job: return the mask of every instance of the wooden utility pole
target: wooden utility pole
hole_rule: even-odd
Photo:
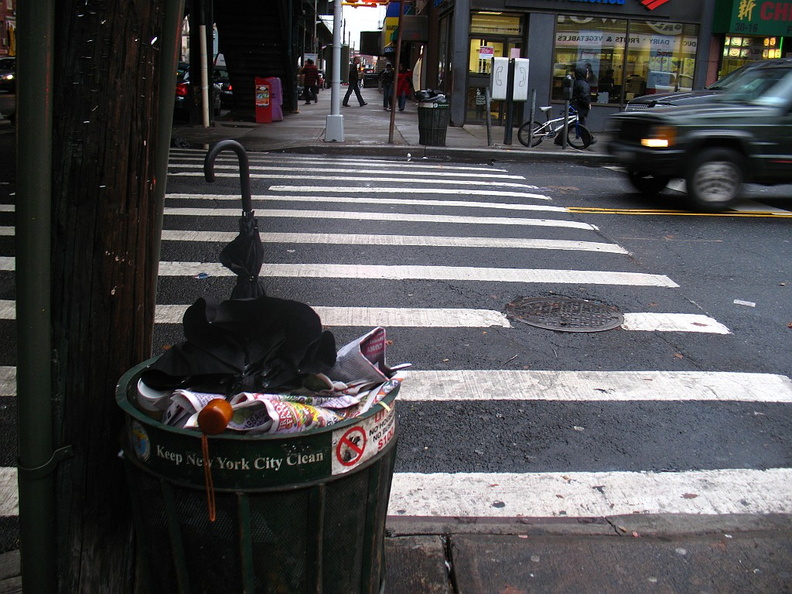
[[[18,155],[37,155],[18,162],[20,185],[17,200],[41,205],[40,212],[51,211],[50,221],[24,215],[16,226],[20,249],[28,249],[36,233],[45,228],[51,249],[36,262],[17,270],[17,283],[23,288],[36,285],[31,280],[37,265],[48,271],[49,308],[20,312],[18,340],[20,351],[34,348],[38,337],[28,332],[32,317],[49,314],[45,322],[52,348],[45,355],[21,357],[18,372],[25,378],[52,371],[50,389],[30,391],[27,379],[20,383],[20,427],[33,427],[38,419],[23,418],[30,402],[37,401],[41,410],[47,409],[46,424],[36,429],[54,450],[51,463],[37,468],[20,468],[20,493],[37,490],[30,486],[54,476],[56,489],[49,498],[41,493],[20,505],[20,524],[42,522],[36,510],[55,507],[55,527],[49,528],[58,547],[35,541],[48,535],[21,532],[23,589],[32,592],[132,592],[135,587],[135,551],[123,465],[118,454],[123,417],[114,400],[115,384],[125,371],[151,355],[161,225],[183,2],[167,0],[66,0],[54,3],[52,28],[41,36],[54,36],[53,50],[38,51],[29,43],[20,59],[23,79],[27,65],[44,64],[52,84],[44,76],[38,89],[31,78],[22,92],[52,108],[34,114],[23,100],[19,106]],[[28,146],[41,140],[31,134],[40,128],[52,130],[51,150],[35,152]],[[52,180],[38,188],[29,179],[35,176]],[[20,461],[29,447],[20,436]],[[24,19],[40,18],[40,13],[30,8]]]

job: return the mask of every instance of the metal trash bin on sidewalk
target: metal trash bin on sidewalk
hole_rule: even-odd
[[[418,106],[419,144],[429,146],[445,146],[446,140],[446,135],[449,122],[449,105],[446,103],[430,102],[420,102]]]
[[[216,521],[209,522],[200,432],[172,428],[150,418],[134,405],[139,377],[154,358],[128,371],[118,383],[116,399],[126,418],[124,450],[139,546],[148,583],[146,591],[167,593],[266,592],[384,592],[384,532],[396,450],[396,422],[395,403],[398,387],[364,414],[325,428],[301,433],[262,436],[226,433],[207,437],[216,504]]]

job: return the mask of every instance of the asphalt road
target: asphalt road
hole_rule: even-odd
[[[428,515],[605,515],[599,508],[577,506],[561,491],[518,493],[521,502],[481,495],[464,477],[476,472],[493,486],[500,481],[562,473],[571,483],[592,480],[595,492],[609,491],[612,472],[630,473],[622,485],[653,471],[690,484],[682,510],[704,513],[730,509],[729,493],[700,498],[693,492],[702,472],[727,473],[723,484],[751,483],[754,471],[792,468],[792,403],[774,396],[792,373],[792,301],[791,188],[750,191],[763,202],[747,202],[728,216],[702,216],[672,212],[684,206],[672,189],[651,203],[633,193],[617,170],[569,165],[496,164],[492,166],[418,161],[251,155],[253,201],[265,245],[264,275],[269,295],[302,301],[320,310],[340,346],[380,323],[388,329],[388,362],[414,364],[399,403],[399,448],[391,513],[410,516],[424,513],[410,489],[441,476],[451,491],[469,489],[471,502],[444,501],[439,490],[428,497]],[[217,267],[218,253],[237,231],[239,180],[233,157],[228,159],[215,185],[201,179],[201,153],[176,149],[171,160],[158,298],[159,306],[186,306],[199,297],[227,299],[235,280]],[[603,304],[635,319],[657,321],[664,315],[693,316],[684,331],[623,326],[603,332],[554,332],[507,317],[508,304],[528,298],[572,298]],[[12,398],[2,398],[2,467],[15,464],[15,409]],[[158,320],[154,354],[184,338],[177,317]],[[0,365],[15,365],[13,321],[1,320]],[[654,499],[629,502],[631,493],[610,497],[610,508],[653,511]],[[13,273],[0,271],[0,300],[14,300]],[[13,547],[15,518],[7,516],[1,549]],[[2,168],[2,204],[14,201],[8,169]],[[0,236],[1,255],[13,255],[13,236]],[[0,135],[0,159],[12,154],[7,136]],[[744,511],[766,511],[747,494]],[[13,226],[13,213],[0,212],[3,227]]]

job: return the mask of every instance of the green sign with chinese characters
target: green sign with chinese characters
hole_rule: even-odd
[[[761,36],[792,36],[792,0],[719,0],[716,5],[713,31],[717,33],[722,33]]]

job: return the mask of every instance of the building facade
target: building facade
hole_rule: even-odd
[[[641,94],[699,88],[717,77],[721,50],[712,34],[715,0],[456,0],[439,2],[438,53],[438,85],[451,95],[451,117],[454,125],[482,122],[487,113],[483,95],[490,82],[491,57],[521,57],[530,59],[529,88],[536,93],[536,106],[563,102],[563,79],[577,68],[586,69],[593,103],[588,125],[595,131],[603,129],[608,115],[623,108],[626,101]],[[526,118],[530,106],[519,103],[515,120]],[[504,106],[495,101],[491,108],[493,115],[502,120]]]

